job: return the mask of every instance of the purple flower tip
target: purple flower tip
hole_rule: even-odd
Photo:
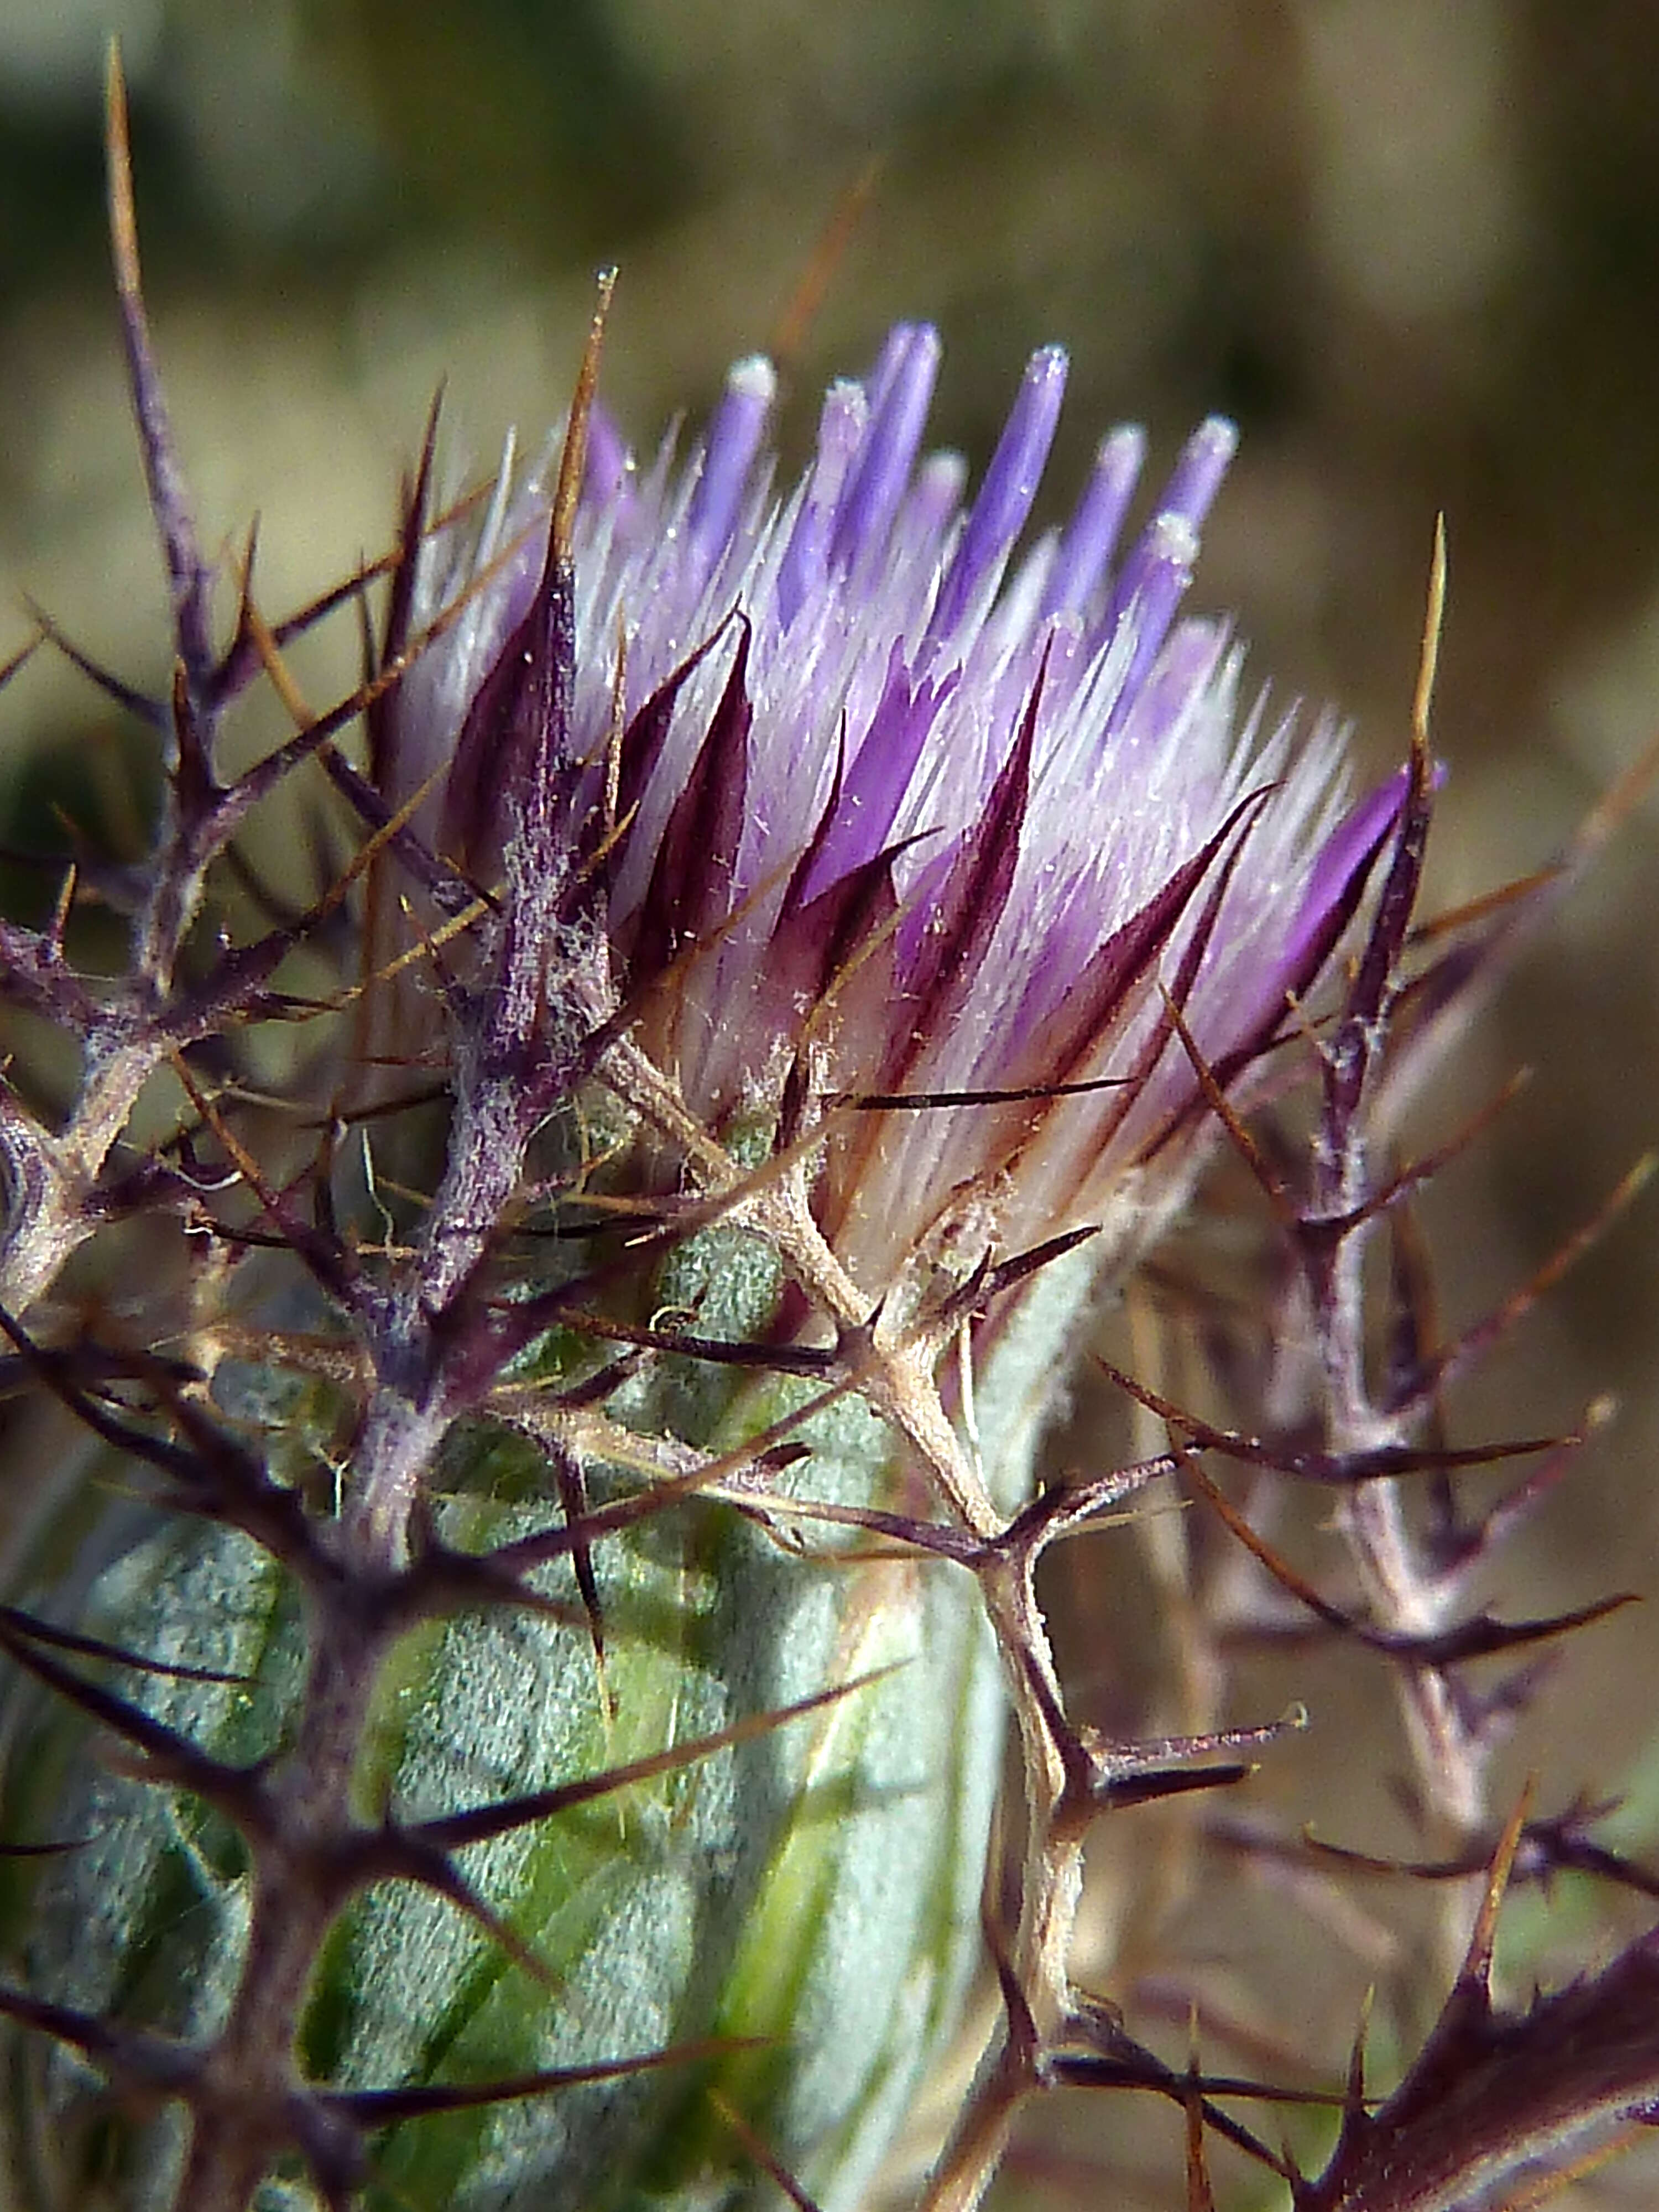
[[[708,436],[688,518],[689,534],[700,552],[712,558],[729,538],[769,422],[776,393],[776,376],[771,362],[756,355],[736,363],[728,373],[724,397]]]
[[[1011,550],[1029,515],[1056,428],[1068,370],[1068,360],[1060,348],[1050,346],[1033,356],[991,465],[941,586],[928,632],[934,641],[951,635],[970,610],[994,592]]]

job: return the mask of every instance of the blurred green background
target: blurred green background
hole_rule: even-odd
[[[1236,415],[1244,447],[1209,534],[1197,603],[1234,611],[1276,696],[1340,705],[1368,763],[1396,757],[1406,736],[1434,514],[1448,515],[1452,584],[1436,731],[1449,773],[1434,859],[1439,895],[1461,899],[1540,864],[1659,724],[1659,9],[1643,0],[0,0],[0,652],[26,636],[25,589],[90,649],[140,679],[158,672],[163,605],[124,405],[103,232],[99,82],[106,35],[120,35],[131,89],[141,226],[157,342],[210,542],[260,520],[262,602],[279,611],[386,540],[396,482],[441,378],[452,448],[484,465],[510,422],[535,441],[562,408],[599,261],[622,264],[604,380],[611,403],[641,442],[712,399],[726,361],[770,339],[836,207],[875,162],[871,197],[796,363],[787,430],[799,447],[824,376],[865,364],[890,318],[936,319],[948,349],[935,434],[982,461],[1028,349],[1055,337],[1073,349],[1074,380],[1051,483],[1055,510],[1108,422],[1144,420],[1159,463],[1204,410]],[[1436,1199],[1446,1308],[1464,1316],[1535,1267],[1659,1133],[1656,821],[1646,809],[1528,957],[1423,1115],[1440,1136],[1518,1061],[1540,1079]],[[1494,1588],[1508,1606],[1565,1604],[1656,1577],[1659,1276],[1650,1194],[1465,1397],[1468,1434],[1565,1426],[1594,1392],[1618,1392],[1625,1413]],[[1570,1654],[1555,1687],[1557,1731],[1522,1747],[1557,1792],[1611,1780],[1653,1728],[1659,1629],[1625,1615]],[[0,809],[11,822],[45,753],[101,738],[110,717],[70,670],[39,657],[5,701]]]

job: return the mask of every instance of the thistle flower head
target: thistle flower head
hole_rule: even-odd
[[[929,329],[896,328],[867,379],[831,387],[802,481],[775,490],[771,367],[740,362],[702,441],[637,465],[594,398],[596,341],[549,482],[503,465],[487,501],[430,513],[431,437],[391,561],[384,644],[367,684],[236,776],[216,752],[221,721],[283,652],[365,576],[272,629],[245,592],[222,647],[143,314],[118,77],[111,87],[114,240],[133,399],[173,599],[175,684],[161,700],[101,679],[157,733],[166,787],[124,977],[82,975],[69,938],[77,877],[42,930],[0,921],[0,992],[76,1042],[84,1077],[60,1128],[0,1098],[0,1309],[12,1382],[50,1389],[95,1442],[63,1470],[0,1610],[0,1657],[35,1687],[3,1716],[0,2159],[24,2152],[63,2206],[118,2171],[125,2206],[222,2212],[274,2202],[465,2208],[744,2205],[764,2185],[852,2212],[961,2017],[992,1893],[1003,2010],[927,2203],[972,2206],[1025,2099],[1066,2084],[1155,2091],[1186,2115],[1189,2202],[1207,2203],[1206,2127],[1280,2174],[1299,2205],[1395,2205],[1464,2203],[1456,2155],[1425,2194],[1398,2146],[1440,2137],[1413,2075],[1375,2118],[1352,2087],[1328,2175],[1309,2183],[1217,2104],[1238,2081],[1174,2071],[1070,1980],[1085,1839],[1096,1817],[1243,1780],[1265,1727],[1087,1724],[1054,1656],[1036,1577],[1042,1553],[1156,1483],[1187,1481],[1291,1601],[1395,1664],[1423,1797],[1489,1863],[1484,1776],[1510,1686],[1475,1695],[1455,1670],[1607,1611],[1511,1623],[1462,1610],[1500,1518],[1463,1518],[1438,1435],[1440,1383],[1495,1328],[1435,1352],[1407,1263],[1393,1270],[1387,1363],[1372,1360],[1365,1243],[1421,1170],[1377,1177],[1375,1107],[1502,933],[1409,961],[1431,790],[1424,702],[1406,770],[1350,805],[1335,732],[1241,702],[1241,653],[1225,623],[1180,611],[1234,434],[1203,424],[1136,532],[1140,433],[1108,435],[1066,523],[1027,538],[1066,375],[1058,349],[1033,356],[982,483],[922,445],[940,350]],[[1035,1491],[1036,1448],[1096,1278],[1122,1279],[1226,1122],[1271,1190],[1283,1370],[1231,1334],[1215,1368],[1242,1425],[1222,1431],[1121,1377],[1173,1431],[1168,1452]],[[1492,2014],[1479,1941],[1421,2069],[1494,2082],[1487,2129],[1527,2156],[1538,2046],[1564,2014]],[[1370,1617],[1297,1577],[1194,1463],[1200,1452],[1326,1486]],[[286,911],[233,846],[260,800],[320,759],[351,814],[345,867],[320,832],[316,898]],[[1213,1599],[1193,1554],[1179,1571],[1188,1674],[1220,1683],[1229,1637],[1284,1626],[1277,1598]],[[1279,1171],[1235,1118],[1284,1069],[1318,1073],[1316,1144]],[[81,1249],[133,1276],[118,1340],[52,1296]],[[191,1109],[162,1144],[125,1158],[140,1093],[166,1073]],[[1649,2029],[1626,2078],[1581,2069],[1600,2112],[1649,2109]],[[1023,1790],[1007,1863],[986,1882],[1010,1723]],[[403,1121],[386,1058],[436,1068],[443,1113]],[[109,1226],[146,1233],[191,1292],[155,1291]],[[219,895],[229,862],[270,912],[250,940]],[[1340,986],[1329,971],[1386,847],[1385,881]],[[1430,1468],[1441,1480],[1419,1532],[1396,1479]],[[338,989],[290,989],[300,947],[337,966]],[[248,1033],[279,1023],[307,1041],[260,1069]],[[396,1181],[340,1140],[359,1121],[397,1156]],[[1578,1814],[1560,1820],[1541,1865],[1581,1863]],[[1592,1993],[1617,2024],[1645,1954]],[[116,1763],[86,1757],[87,1728],[125,1747]],[[385,942],[393,876],[410,941]],[[362,715],[364,766],[334,740]]]
[[[1118,1252],[1141,1240],[1205,1116],[1160,984],[1224,1081],[1254,1062],[1328,957],[1400,802],[1396,783],[1342,818],[1336,732],[1239,707],[1242,653],[1224,621],[1181,617],[1203,523],[1235,447],[1231,425],[1212,417],[1191,437],[1143,530],[1124,532],[1145,451],[1137,428],[1109,434],[1066,522],[1020,550],[1062,404],[1067,361],[1055,346],[1032,356],[985,479],[969,499],[960,456],[922,450],[941,348],[931,328],[899,325],[867,378],[830,386],[805,475],[781,496],[768,441],[777,380],[763,357],[737,364],[708,430],[682,460],[672,434],[643,468],[595,412],[574,535],[574,684],[559,740],[572,842],[602,900],[616,990],[703,1122],[885,1100],[882,1119],[827,1131],[818,1218],[873,1297],[885,1291],[904,1252],[974,1221],[981,1247],[1103,1223]],[[514,669],[534,647],[538,599],[550,589],[546,497],[536,481],[515,490],[508,457],[484,520],[435,532],[421,553],[414,617],[443,631],[395,693],[385,741],[400,793],[436,777],[435,842],[486,877],[499,862],[531,755],[506,729]]]

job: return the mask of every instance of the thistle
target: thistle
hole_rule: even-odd
[[[1341,2191],[1375,2148],[1358,2090],[1326,2177],[1307,2182],[1216,2103],[1226,2083],[1172,2071],[1070,1980],[1084,1836],[1100,1816],[1237,1781],[1285,1723],[1107,1741],[1073,1720],[1034,1579],[1049,1547],[1182,1484],[1301,1602],[1393,1659],[1425,1799],[1465,1843],[1486,1838],[1492,1723],[1457,1668],[1572,1624],[1471,1619],[1465,1593],[1492,1531],[1455,1522],[1449,1449],[1424,1442],[1453,1354],[1419,1342],[1379,1388],[1370,1380],[1360,1256],[1409,1182],[1375,1170],[1394,1100],[1498,924],[1482,917],[1439,965],[1407,972],[1408,932],[1433,784],[1422,728],[1399,775],[1352,800],[1335,730],[1242,704],[1242,657],[1225,625],[1180,611],[1233,434],[1206,422],[1133,532],[1139,434],[1111,434],[1065,526],[1023,544],[1066,381],[1057,349],[1034,356],[978,489],[954,456],[921,454],[939,341],[901,326],[866,379],[831,387],[802,482],[780,494],[768,449],[775,373],[743,362],[701,441],[636,465],[597,398],[607,288],[549,466],[445,505],[430,424],[392,554],[283,623],[264,618],[247,559],[228,629],[191,521],[143,314],[118,85],[111,103],[113,235],[136,416],[173,599],[175,678],[164,700],[88,671],[157,734],[166,787],[119,979],[94,984],[76,950],[83,902],[131,880],[88,859],[42,927],[4,925],[0,988],[79,1046],[78,1091],[62,1122],[0,1101],[9,1206],[0,1273],[13,1379],[66,1407],[85,1443],[32,1497],[10,1549],[3,1813],[10,1846],[8,2148],[21,2202],[234,2212],[246,2205],[573,2206],[863,2201],[963,2014],[988,1926],[1002,2014],[927,2191],[933,2206],[971,2204],[1033,2092],[1089,2081],[1171,2096],[1189,2115],[1189,2186],[1206,2202],[1205,2126],[1243,2143],[1309,2205],[1464,2202]],[[1036,1453],[1090,1305],[1126,1283],[1226,1145],[1257,1171],[1297,1263],[1284,1297],[1309,1346],[1297,1419],[1235,1430],[1122,1379],[1166,1433],[1141,1462],[1036,1486]],[[1225,1457],[1334,1489],[1367,1604],[1362,1614],[1301,1588],[1200,1465]],[[303,904],[264,884],[240,841],[258,811],[302,775],[332,787]],[[320,713],[299,696],[286,648],[342,606],[370,640],[362,684]],[[294,736],[236,776],[223,766],[227,720],[261,689],[292,713]],[[1313,1094],[1308,1170],[1275,1168],[1246,1116]],[[132,1115],[171,1084],[173,1127],[141,1146]],[[1401,1486],[1431,1471],[1443,1520],[1416,1526]],[[1020,1783],[988,1886],[1007,1737]],[[1644,2101],[1598,2075],[1597,2122]]]

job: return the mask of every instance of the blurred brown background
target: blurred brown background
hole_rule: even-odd
[[[1447,514],[1452,574],[1436,737],[1449,770],[1434,861],[1442,898],[1468,896],[1543,861],[1659,722],[1659,9],[1643,0],[0,0],[0,652],[23,640],[25,588],[88,646],[136,677],[155,676],[162,603],[123,404],[102,230],[98,82],[105,35],[119,32],[131,91],[142,233],[160,349],[210,539],[260,517],[264,603],[280,609],[381,543],[431,389],[444,376],[452,442],[483,464],[510,422],[535,440],[562,408],[599,261],[623,267],[605,374],[610,400],[640,441],[713,397],[726,360],[769,340],[833,208],[874,158],[875,189],[795,373],[797,443],[824,375],[863,365],[891,317],[936,319],[948,346],[936,435],[982,460],[1028,349],[1054,337],[1073,349],[1074,380],[1052,480],[1056,508],[1106,422],[1145,420],[1158,460],[1207,409],[1240,419],[1244,447],[1209,535],[1197,601],[1235,611],[1277,694],[1340,704],[1372,764],[1403,744],[1435,513]],[[1659,1133],[1653,904],[1659,884],[1659,813],[1647,808],[1527,959],[1424,1119],[1440,1135],[1517,1061],[1540,1077],[1477,1158],[1449,1173],[1435,1204],[1447,1309],[1466,1316],[1539,1263]],[[1659,1583],[1659,1277],[1651,1193],[1465,1397],[1467,1434],[1567,1425],[1594,1392],[1618,1392],[1625,1413],[1493,1593],[1513,1609]],[[1556,1795],[1613,1780],[1654,1731],[1659,1625],[1625,1615],[1580,1645],[1555,1685],[1557,1735],[1528,1746]],[[13,844],[68,790],[109,718],[69,671],[38,664],[6,701],[0,815]]]

